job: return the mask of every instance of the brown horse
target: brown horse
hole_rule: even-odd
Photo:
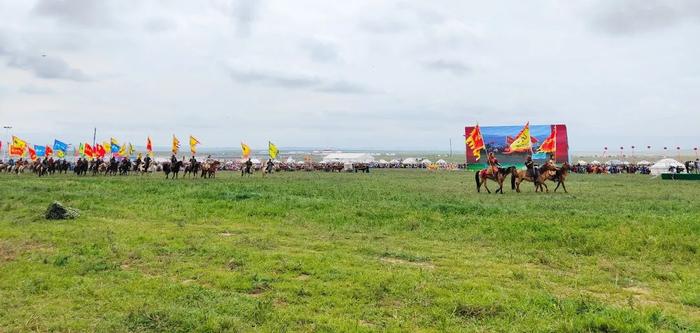
[[[524,181],[533,182],[535,186],[535,191],[537,191],[539,186],[539,182],[540,175],[548,170],[546,164],[537,168],[539,173],[537,173],[538,177],[535,177],[534,172],[530,172],[529,170],[516,170],[512,175],[511,182],[512,186],[514,184],[517,193],[520,193],[520,184]]]
[[[207,161],[203,163],[202,164],[200,169],[201,171],[201,177],[204,178],[215,178],[216,172],[220,166],[220,162],[218,161]]]
[[[542,185],[548,193],[548,188],[545,182],[548,180],[558,183],[554,191],[555,192],[561,185],[564,190],[566,194],[568,192],[565,185],[565,181],[571,169],[571,166],[565,162],[561,168],[555,168],[551,171],[545,172],[540,175],[539,181],[540,187],[540,192],[542,189]]]
[[[490,168],[481,170],[475,174],[475,179],[477,188],[477,192],[479,192],[482,184],[489,194],[491,193],[486,184],[487,180],[490,179],[498,183],[500,188],[494,192],[503,194],[503,183],[507,176],[516,172],[516,167],[512,166],[505,168],[499,168],[496,176],[489,172]],[[513,182],[511,182],[512,189],[515,189],[515,186]]]

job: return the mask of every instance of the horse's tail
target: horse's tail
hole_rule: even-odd
[[[516,186],[516,179],[517,171],[513,171],[511,174],[511,189],[514,190],[515,190]]]
[[[480,185],[481,185],[479,172],[478,170],[475,174],[475,180],[477,188],[478,191],[480,189]]]

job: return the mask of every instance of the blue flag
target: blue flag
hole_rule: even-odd
[[[45,156],[46,155],[45,146],[40,146],[34,145],[34,149],[36,153],[36,156],[41,157]]]
[[[66,152],[68,148],[68,145],[58,140],[56,140],[54,141],[53,150],[57,152],[60,151]]]

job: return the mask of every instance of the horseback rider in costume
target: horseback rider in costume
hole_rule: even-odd
[[[539,176],[539,171],[535,166],[534,162],[531,155],[528,155],[526,159],[525,164],[526,168],[529,175],[533,180],[536,184]]]
[[[490,173],[494,178],[497,177],[498,172],[500,165],[493,152],[489,152],[488,157],[489,171]]]
[[[148,171],[149,168],[151,163],[151,159],[148,153],[144,159],[144,170],[147,171]]]
[[[140,167],[142,163],[142,157],[141,153],[139,153],[134,163],[135,165],[135,170],[140,170]]]
[[[172,154],[170,161],[171,159],[171,165],[175,165],[178,161],[177,158],[175,154]]]
[[[274,165],[272,159],[268,159],[267,163],[266,168],[267,173],[272,173]]]

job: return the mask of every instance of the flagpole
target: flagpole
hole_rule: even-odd
[[[96,127],[94,128],[93,137],[93,147],[95,146],[96,142]]]
[[[10,138],[10,131],[12,128],[12,126],[6,125],[5,124],[2,128],[6,130],[7,136],[7,137],[11,139],[8,141],[6,141],[3,154],[3,162],[7,160],[7,156],[9,156],[9,149],[12,138]]]
[[[452,148],[452,140],[453,139],[449,138],[450,148],[450,152],[449,157],[451,158],[453,153]]]

